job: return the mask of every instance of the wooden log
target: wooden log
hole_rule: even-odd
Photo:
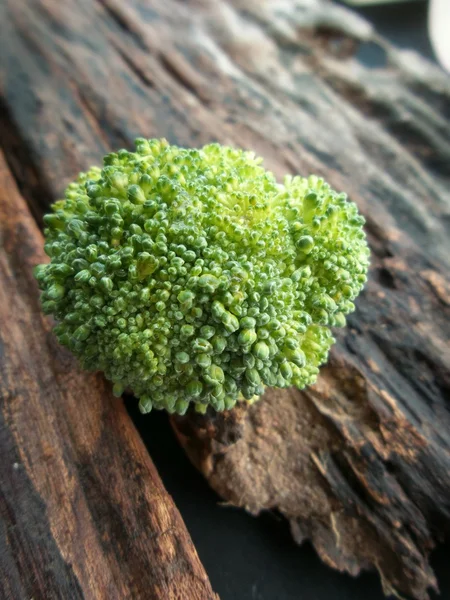
[[[324,561],[356,575],[363,568],[378,568],[386,589],[424,598],[436,582],[428,563],[429,552],[439,538],[448,533],[450,520],[449,310],[448,271],[449,265],[450,83],[447,75],[412,53],[396,51],[364,21],[348,10],[321,0],[189,0],[119,1],[7,0],[0,6],[5,74],[0,83],[3,110],[2,137],[13,173],[37,218],[77,172],[98,161],[108,148],[129,147],[134,136],[167,137],[174,144],[196,146],[214,140],[256,150],[279,178],[286,173],[321,174],[337,189],[346,190],[364,214],[373,255],[371,279],[316,386],[305,393],[272,394],[251,409],[239,408],[230,415],[186,418],[176,423],[184,444],[213,486],[225,498],[254,512],[268,508],[281,510],[290,521],[297,541],[310,538]],[[364,62],[364,53],[375,49],[381,59],[376,69]]]
[[[121,401],[114,400],[109,387],[99,375],[79,373],[73,359],[58,346],[39,307],[37,287],[32,275],[33,265],[44,260],[42,238],[0,154],[0,344],[1,350],[0,373],[0,447],[1,461],[0,486],[0,597],[11,600],[25,598],[106,600],[130,598],[214,600],[217,596],[213,592],[182,519],[161,481]]]

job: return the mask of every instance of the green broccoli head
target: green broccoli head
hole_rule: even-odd
[[[93,168],[67,187],[64,200],[56,202],[45,219],[45,249],[52,262],[36,267],[44,312],[56,316],[55,334],[78,358],[84,368],[103,371],[113,383],[116,396],[130,388],[139,399],[143,413],[153,408],[184,414],[191,401],[201,413],[210,405],[217,410],[231,409],[239,399],[253,400],[260,396],[266,386],[303,388],[316,380],[319,365],[325,361],[333,339],[329,327],[345,325],[345,315],[354,309],[353,301],[365,283],[370,255],[362,228],[364,222],[355,205],[316,176],[287,178],[281,185],[253,153],[213,144],[199,150],[173,147],[164,140],[137,139],[135,153],[124,150],[105,156],[103,169]]]

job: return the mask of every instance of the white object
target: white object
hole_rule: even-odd
[[[443,68],[450,72],[450,0],[431,0],[429,8],[428,21],[428,25],[429,33],[432,45],[437,58]]]

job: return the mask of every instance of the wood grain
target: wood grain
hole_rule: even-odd
[[[131,0],[125,3],[118,0],[5,0],[1,6],[3,74],[1,80],[2,138],[13,173],[37,220],[78,171],[98,162],[108,149],[131,145],[134,136],[166,137],[173,143],[194,147],[214,140],[256,150],[278,177],[287,173],[319,173],[338,189],[346,190],[365,215],[373,257],[370,281],[316,386],[306,393],[270,394],[264,402],[226,416],[187,419],[176,423],[182,440],[215,489],[227,499],[254,512],[267,508],[280,510],[290,519],[296,540],[310,538],[322,558],[334,567],[355,574],[364,568],[378,568],[386,590],[426,598],[428,588],[437,586],[427,558],[437,540],[449,533],[450,513],[449,315],[450,131],[450,83],[447,75],[413,53],[397,51],[351,11],[321,0]],[[366,64],[364,54],[374,49],[381,58],[378,69]]]
[[[35,599],[133,599],[212,600],[216,598],[179,513],[165,489],[121,401],[114,400],[109,387],[100,376],[80,373],[71,357],[57,346],[47,319],[41,316],[37,287],[32,275],[32,267],[43,260],[42,238],[0,154],[0,345],[1,351],[0,374],[0,448],[1,456],[0,489],[0,596],[6,600]]]

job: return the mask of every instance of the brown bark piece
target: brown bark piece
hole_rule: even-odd
[[[161,480],[121,401],[113,400],[109,385],[100,376],[79,372],[74,360],[57,345],[47,319],[42,316],[32,269],[35,264],[45,260],[42,237],[16,187],[0,152],[0,397],[0,447],[1,461],[0,484],[0,596],[6,599],[35,598],[96,599],[212,600],[216,599],[182,519]]]
[[[78,172],[97,162],[109,148],[130,147],[135,136],[167,137],[171,143],[195,147],[214,140],[256,150],[279,178],[286,173],[322,174],[334,188],[347,191],[366,217],[368,237],[373,253],[370,281],[316,386],[307,392],[272,393],[261,403],[223,415],[184,419],[175,423],[193,458],[224,498],[255,511],[276,507],[290,519],[296,540],[310,537],[323,559],[336,567],[356,574],[361,568],[376,567],[382,575],[386,588],[423,598],[435,583],[427,558],[436,541],[448,532],[450,519],[449,312],[450,81],[446,74],[413,53],[395,50],[349,9],[321,0],[131,0],[77,0],[7,0],[0,7],[2,58],[5,72],[0,81],[3,114],[0,120],[7,159],[37,219]],[[377,69],[363,63],[364,50],[376,50],[381,59]]]

